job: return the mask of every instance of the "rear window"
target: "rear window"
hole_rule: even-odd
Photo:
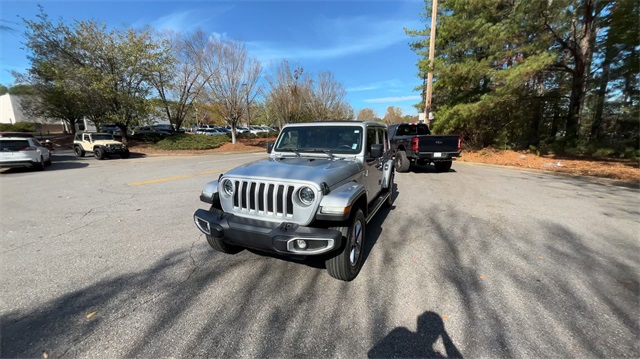
[[[18,151],[31,146],[27,140],[0,140],[0,149],[3,151]]]
[[[427,125],[421,124],[423,125],[401,125],[398,127],[396,135],[398,136],[415,135],[429,135],[430,133],[429,129]]]

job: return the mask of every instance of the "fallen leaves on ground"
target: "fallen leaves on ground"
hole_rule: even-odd
[[[512,151],[506,150],[485,149],[477,151],[463,151],[462,156],[458,161],[510,166],[566,173],[607,178],[631,182],[640,182],[640,163],[637,161],[622,159],[613,159],[585,158],[555,155],[539,156],[533,153]]]

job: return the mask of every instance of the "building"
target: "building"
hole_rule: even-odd
[[[26,95],[13,95],[8,93],[0,96],[0,123],[5,124],[14,124],[18,122],[30,122],[36,124],[37,131],[46,132],[62,132],[66,130],[68,131],[68,127],[64,121],[41,118],[34,118],[26,115],[23,110],[21,103],[21,101]]]

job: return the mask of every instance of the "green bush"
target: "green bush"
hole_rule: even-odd
[[[194,134],[178,134],[164,138],[154,145],[155,148],[165,150],[198,150],[215,149],[226,143],[230,142],[230,138],[227,136],[214,135],[214,136]]]
[[[264,138],[268,138],[275,137],[279,134],[277,132],[273,132],[265,133],[267,132],[262,132],[255,134],[249,133],[251,132],[247,132],[245,133],[237,133],[237,138],[240,139],[245,139]]]
[[[0,131],[15,132],[35,132],[36,130],[36,125],[35,123],[25,122],[18,122],[14,124],[0,124]]]
[[[593,153],[593,157],[609,157],[616,153],[616,150],[615,150],[611,148],[597,148]]]
[[[167,137],[168,136],[156,133],[144,133],[142,134],[134,135],[130,137],[132,139],[145,142],[149,142],[156,143]]]

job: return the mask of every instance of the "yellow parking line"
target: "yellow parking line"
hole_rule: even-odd
[[[190,178],[198,176],[205,175],[215,174],[230,170],[231,168],[225,168],[227,169],[222,169],[211,171],[207,171],[198,173],[182,175],[164,178],[150,180],[130,183],[129,182],[128,186],[140,186],[150,184],[160,183],[175,180]]]

